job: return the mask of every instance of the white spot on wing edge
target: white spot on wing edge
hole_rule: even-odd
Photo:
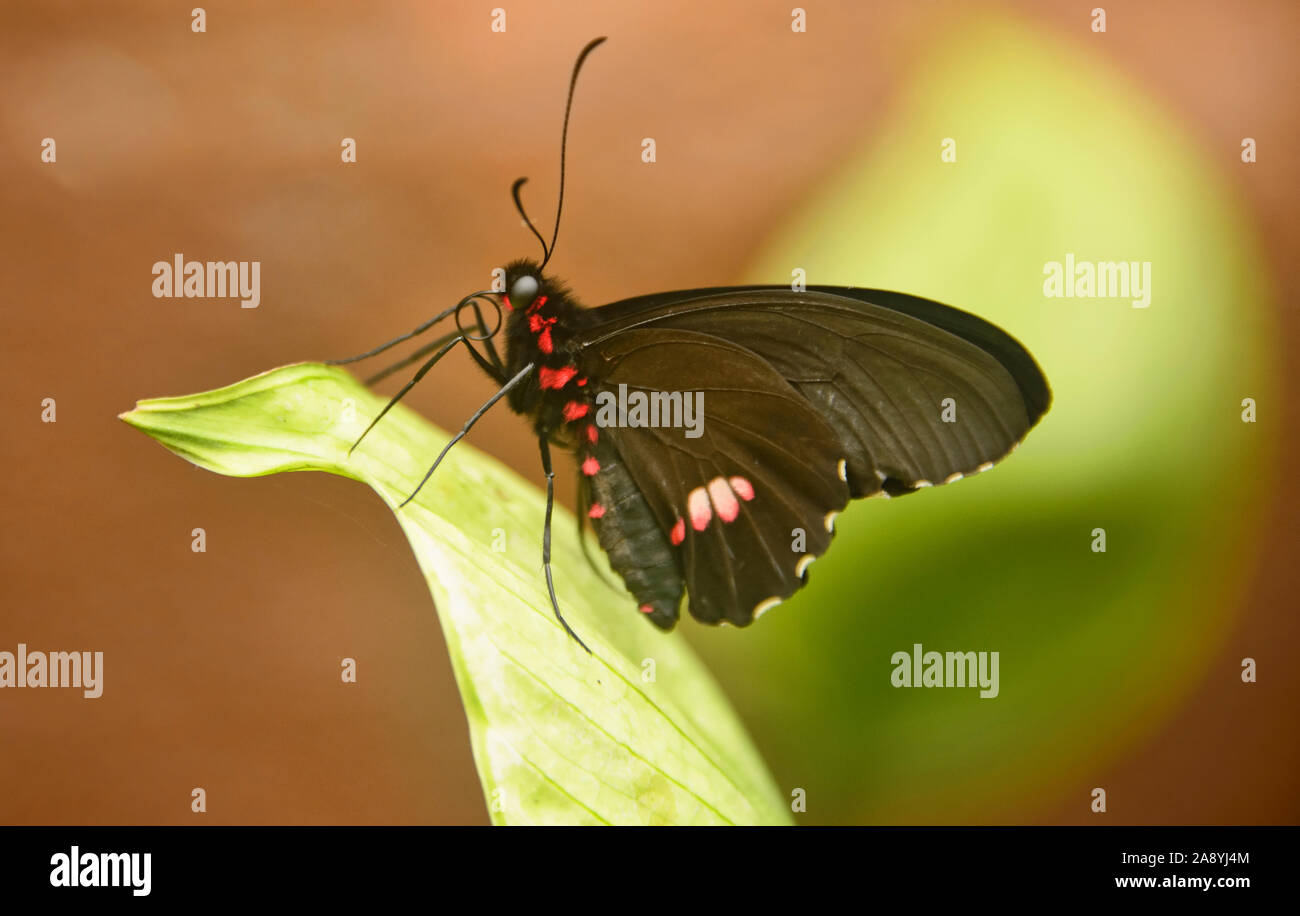
[[[834,525],[835,519],[839,513],[835,511],[830,511],[825,515],[824,520],[825,527],[828,533],[834,533]]]
[[[950,484],[962,479],[965,476],[963,472],[955,472],[946,477],[944,483],[946,484]]]
[[[837,472],[840,480],[846,482],[847,482],[847,466],[846,459],[840,459],[837,466]]]
[[[978,466],[977,471],[981,473],[986,471],[990,469],[994,466],[994,462],[990,461],[986,461]]]
[[[779,605],[784,600],[779,597],[774,596],[766,599],[758,603],[753,610],[754,619],[757,619],[773,607]]]
[[[795,573],[796,577],[802,577],[807,568],[818,558],[811,554],[807,554],[798,561],[795,568]]]
[[[919,479],[912,484],[913,489],[921,489],[931,487],[933,486],[932,482],[926,479]]]

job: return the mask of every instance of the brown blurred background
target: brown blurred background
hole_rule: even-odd
[[[104,697],[89,702],[68,691],[0,691],[0,823],[190,823],[190,789],[208,790],[206,823],[393,822],[487,823],[461,707],[427,589],[393,516],[365,487],[317,474],[237,481],[198,471],[115,419],[139,398],[207,390],[286,362],[349,355],[400,332],[490,281],[491,268],[536,249],[509,202],[509,182],[527,174],[530,212],[548,234],[553,216],[560,120],[571,59],[589,37],[612,37],[590,62],[574,110],[564,222],[554,265],[589,305],[659,289],[739,282],[751,253],[822,172],[867,141],[920,45],[989,9],[953,3],[809,3],[810,32],[791,42],[789,2],[521,3],[507,5],[507,32],[490,31],[492,3],[225,3],[208,7],[206,34],[191,32],[190,4],[9,2],[0,13],[0,296],[4,339],[0,500],[0,649],[101,650],[107,655]],[[1245,135],[1259,140],[1259,164],[1228,173],[1261,226],[1278,290],[1295,290],[1300,237],[1298,4],[1110,3],[1104,40],[1088,32],[1089,4],[1022,2],[998,8],[1105,56],[1187,122],[1200,143],[1231,160]],[[1246,711],[1242,692],[1201,687],[1179,715],[1140,741],[1102,782],[1127,798],[1138,822],[1297,822],[1299,670],[1271,666]],[[1296,531],[1296,309],[1282,294],[1285,437],[1267,543],[1238,632],[1222,651],[1230,661],[1266,645],[1295,647]],[[243,311],[234,300],[153,299],[150,266],[179,252],[196,259],[260,259],[262,307]],[[446,361],[407,400],[440,426],[455,428],[492,390],[467,361]],[[478,424],[472,441],[538,482],[534,443],[524,422],[500,409]],[[1001,814],[1008,821],[1078,822],[1078,804],[1060,799]],[[660,160],[650,169],[639,160],[641,137],[656,137]],[[360,683],[339,684],[341,657],[359,659]],[[341,138],[357,138],[358,164],[340,164]],[[40,163],[41,138],[57,139],[58,164]],[[192,528],[207,529],[207,553],[190,552]],[[45,397],[57,399],[58,423],[39,422]],[[563,500],[572,497],[568,467],[559,470]]]

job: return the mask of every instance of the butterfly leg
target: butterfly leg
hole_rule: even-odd
[[[467,434],[480,417],[513,388],[531,374],[535,367],[533,363],[529,363],[480,407],[466,422],[460,431],[448,441],[417,486],[405,500],[396,507],[400,509],[412,501],[437,468],[450,449]],[[471,352],[475,352],[472,347],[467,344]]]
[[[492,340],[493,335],[488,332],[477,300],[471,300],[471,305],[475,314],[476,324],[481,336],[477,339],[482,342],[488,354],[488,358],[498,373],[503,375],[505,371],[504,365]],[[498,308],[498,319],[500,319],[500,313]]]
[[[565,631],[572,638],[591,655],[591,650],[586,645],[567,624],[560,611],[554,587],[551,566],[551,527],[554,498],[554,478],[548,440],[543,434],[539,439],[541,457],[547,484],[547,497],[543,536],[543,564],[550,600],[556,617]]]
[[[399,336],[366,352],[348,358],[324,361],[328,365],[343,365],[362,360],[391,348],[422,333],[435,324],[454,314],[459,306],[442,311],[410,332]]]
[[[349,457],[364,438],[393,406],[421,380],[443,356],[457,344],[465,340],[462,336],[457,336],[439,349],[437,353],[426,362],[398,393],[394,395],[348,450]]]
[[[387,366],[365,379],[363,384],[370,387],[397,371],[417,361],[455,338],[461,336],[459,330],[443,335],[398,361]]]

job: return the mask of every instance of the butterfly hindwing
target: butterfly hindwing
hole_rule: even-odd
[[[635,393],[678,392],[687,397],[702,393],[702,418],[698,437],[690,437],[682,426],[601,424],[601,442],[610,441],[679,556],[692,615],[706,623],[727,621],[744,627],[772,600],[786,598],[801,586],[808,559],[822,554],[829,545],[833,515],[846,505],[850,491],[838,472],[844,454],[840,437],[818,410],[761,357],[723,338],[701,332],[656,328],[627,330],[594,346],[593,375],[601,396],[631,398]]]

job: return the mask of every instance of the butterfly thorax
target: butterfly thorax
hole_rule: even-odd
[[[580,306],[562,283],[542,275],[536,262],[522,260],[506,267],[506,291],[501,299],[506,312],[506,372],[511,378],[530,363],[535,366],[533,373],[509,393],[509,406],[517,413],[533,417],[535,430],[563,447],[574,448],[595,442],[593,387],[586,359],[575,341],[579,331],[590,322],[587,311]]]

